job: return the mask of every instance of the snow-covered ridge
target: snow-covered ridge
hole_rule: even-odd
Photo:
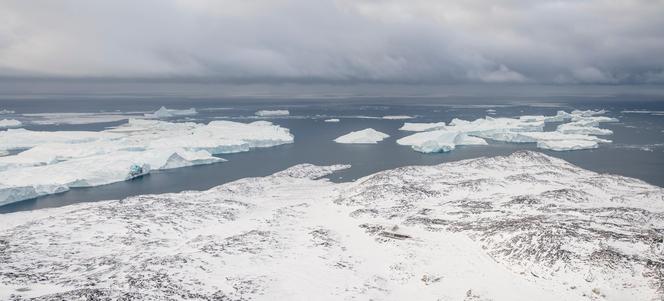
[[[561,151],[597,148],[599,143],[610,143],[610,140],[599,138],[595,135],[612,135],[612,130],[599,128],[600,123],[618,121],[618,119],[595,115],[606,114],[604,110],[595,111],[591,110],[583,111],[574,110],[571,114],[560,110],[553,116],[521,116],[517,118],[495,118],[489,116],[472,121],[468,121],[454,118],[447,126],[444,122],[434,123],[405,123],[399,130],[426,132],[414,134],[397,140],[398,144],[411,146],[414,150],[422,152],[444,152],[453,150],[456,145],[469,145],[486,144],[485,139],[516,143],[536,143],[538,148]],[[563,122],[569,121],[558,126],[556,131],[544,132],[545,122]]]
[[[293,135],[286,129],[265,121],[246,123],[223,121],[213,121],[207,124],[189,123],[175,123],[153,120],[132,120],[125,124],[102,132],[68,131],[44,132],[19,129],[0,132],[0,150],[28,149],[15,155],[0,157],[0,205],[36,197],[65,191],[72,187],[86,187],[102,185],[122,181],[141,176],[153,170],[157,170],[220,162],[224,160],[213,155],[248,151],[252,148],[274,146],[293,142]]]
[[[101,299],[282,300],[371,300],[658,300],[664,297],[662,289],[664,206],[664,190],[635,179],[594,173],[537,152],[518,152],[509,156],[474,159],[431,166],[404,167],[377,173],[350,183],[332,183],[320,177],[348,166],[320,167],[302,164],[267,177],[243,179],[205,191],[131,197],[123,200],[79,204],[60,208],[5,214],[0,219],[0,300],[37,297],[43,300],[75,300],[93,296]]]
[[[387,134],[377,131],[372,128],[368,128],[363,130],[355,131],[349,133],[341,136],[333,140],[338,143],[347,144],[374,144],[383,140],[389,137]]]

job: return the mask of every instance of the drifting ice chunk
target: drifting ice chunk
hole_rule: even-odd
[[[323,121],[325,122],[332,123],[340,122],[340,120],[335,118],[331,119],[327,119]]]
[[[388,116],[383,116],[382,119],[395,120],[411,119],[414,118],[414,117],[406,115],[386,115]]]
[[[16,111],[4,109],[1,109],[0,112],[0,114],[14,114],[15,112]]]
[[[601,109],[603,110],[584,110],[586,111],[580,110],[573,110],[571,113],[571,115],[583,117],[590,117],[592,116],[606,114],[607,112],[608,111]]]
[[[568,151],[572,150],[593,149],[598,147],[598,143],[594,141],[586,140],[545,140],[537,142],[537,147],[543,149],[547,149],[557,151]]]
[[[472,137],[460,132],[443,130],[436,130],[427,132],[417,133],[397,140],[397,144],[411,146],[412,149],[416,151],[425,153],[442,152],[447,152],[453,150],[458,145],[487,145],[486,141],[482,138]]]
[[[0,121],[0,129],[7,128],[13,128],[22,126],[22,124],[20,121],[13,119],[3,119],[1,120]]]
[[[351,132],[345,135],[338,137],[334,141],[338,143],[351,144],[374,144],[390,136],[389,135],[375,130],[371,128],[368,128],[363,130]]]
[[[446,125],[445,122],[429,123],[407,123],[407,122],[403,124],[403,126],[398,130],[407,131],[419,132],[426,131],[430,131],[435,130],[444,129]]]
[[[254,113],[256,114],[254,115],[263,117],[276,116],[287,116],[291,113],[287,110],[260,110]]]
[[[183,116],[192,116],[197,114],[197,111],[193,108],[181,110],[173,109],[167,109],[166,107],[162,106],[162,107],[153,113],[145,114],[145,117],[152,118],[167,118]]]

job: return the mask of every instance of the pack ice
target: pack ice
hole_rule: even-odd
[[[587,149],[597,148],[599,143],[610,143],[610,140],[600,138],[596,135],[612,135],[612,130],[599,128],[600,123],[618,121],[617,119],[604,116],[596,116],[607,113],[603,110],[595,111],[591,110],[583,111],[575,110],[570,113],[559,111],[553,116],[521,116],[517,118],[496,118],[487,116],[473,121],[468,121],[454,118],[447,126],[444,122],[432,123],[405,123],[399,130],[421,132],[397,140],[398,144],[411,146],[414,150],[427,153],[432,152],[445,152],[453,150],[457,145],[479,145],[486,144],[485,139],[516,143],[536,143],[538,148],[560,151]],[[559,125],[555,131],[544,132],[544,127],[546,122],[567,122]]]
[[[100,132],[70,131],[44,132],[21,129],[11,129],[0,133],[0,151],[26,149],[18,154],[0,157],[0,205],[48,194],[63,192],[72,187],[86,187],[102,185],[127,180],[157,170],[220,162],[224,160],[212,155],[248,151],[252,148],[273,146],[293,142],[293,135],[286,129],[265,121],[242,123],[226,121],[213,121],[207,124],[191,123],[175,123],[153,120],[137,120],[133,119],[124,125]]]
[[[505,156],[472,159],[433,166],[412,166],[383,171],[349,183],[334,183],[321,177],[348,166],[327,166],[299,165],[266,177],[243,179],[204,191],[130,197],[124,200],[87,203],[57,208],[5,214],[0,219],[0,300],[479,300],[549,301],[570,300],[663,300],[663,268],[664,190],[636,179],[587,171],[559,159],[534,152],[524,151]]]
[[[374,144],[383,140],[390,136],[386,134],[375,130],[371,128],[368,128],[363,130],[358,131],[354,131],[336,138],[334,141],[338,143],[347,144]]]

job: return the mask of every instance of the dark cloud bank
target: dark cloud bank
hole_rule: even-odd
[[[443,83],[658,84],[664,83],[664,1],[602,1],[598,0],[556,1],[513,0],[509,1],[385,0],[118,0],[112,1],[78,0],[41,1],[3,0],[0,4],[0,78],[11,80],[30,78],[125,79],[250,83],[255,82],[338,83],[351,82],[378,83]]]

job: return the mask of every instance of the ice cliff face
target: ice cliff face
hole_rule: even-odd
[[[555,158],[532,152],[518,152],[506,157],[482,158],[422,167],[406,167],[377,173],[350,183],[335,184],[319,178],[346,166],[299,165],[268,177],[243,179],[205,191],[131,197],[123,200],[93,203],[21,213],[5,214],[0,219],[0,299],[72,300],[123,299],[162,300],[303,300],[375,299],[410,300],[660,300],[664,295],[664,189],[633,179],[590,172]]]

